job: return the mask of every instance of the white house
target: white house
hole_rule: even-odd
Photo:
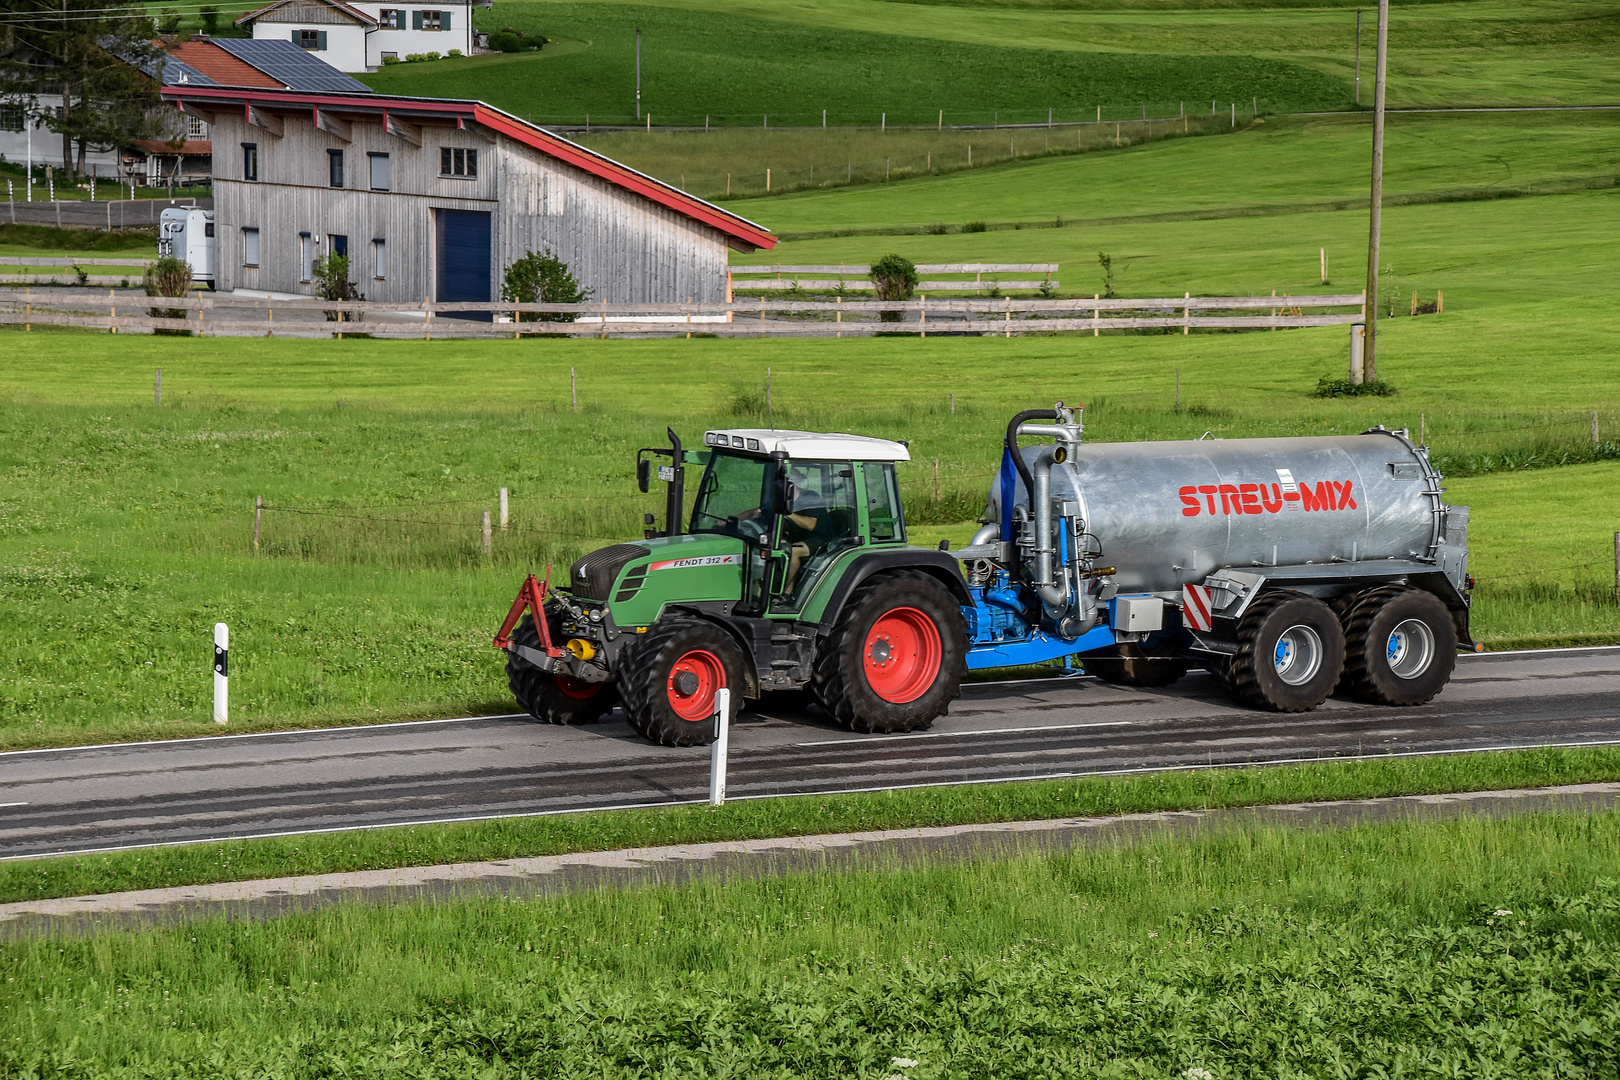
[[[251,31],[255,39],[289,40],[343,72],[374,71],[390,58],[405,59],[408,55],[428,53],[444,56],[454,50],[469,56],[474,50],[472,15],[473,3],[431,0],[432,6],[399,6],[400,0],[345,2],[341,0],[278,0],[238,18],[235,24]]]

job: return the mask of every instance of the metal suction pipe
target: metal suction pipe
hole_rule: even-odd
[[[1031,505],[1034,527],[1035,579],[1033,583],[1044,604],[1062,611],[1068,607],[1069,589],[1066,581],[1060,583],[1054,580],[1053,564],[1056,551],[1052,534],[1051,488],[1050,474],[1053,460],[1052,452],[1044,452],[1038,456],[1033,469],[1033,488],[1031,494]]]
[[[991,523],[983,526],[975,532],[969,542],[969,546],[975,546],[1001,540],[999,523]]]

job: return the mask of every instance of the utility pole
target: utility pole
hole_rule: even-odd
[[[1356,15],[1355,73],[1354,89],[1355,95],[1355,103],[1359,108],[1360,100],[1361,41],[1362,21],[1362,10],[1358,9]]]
[[[1366,286],[1368,319],[1366,325],[1364,353],[1364,369],[1366,382],[1377,382],[1376,354],[1378,318],[1378,282],[1380,247],[1382,179],[1387,61],[1387,44],[1389,0],[1379,0],[1376,40],[1373,140],[1370,203],[1370,221],[1367,282]]]
[[[637,28],[635,32],[636,37],[635,52],[636,92],[636,119],[641,120],[641,42],[642,34],[641,29]]]

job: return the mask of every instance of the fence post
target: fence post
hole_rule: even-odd
[[[950,415],[955,415],[955,407],[954,392],[949,393],[949,409]]]
[[[1184,306],[1183,313],[1184,322],[1183,326],[1184,336],[1190,335],[1190,303]],[[1184,292],[1184,301],[1190,300],[1190,292]],[[1179,372],[1178,374],[1178,385],[1179,383]]]
[[[154,390],[154,394],[155,406],[161,407],[162,401],[162,373],[161,368],[155,369]]]
[[[1594,448],[1598,447],[1600,440],[1599,421],[1598,412],[1594,409],[1591,413],[1591,428],[1592,440]]]
[[[715,738],[712,749],[709,805],[716,807],[724,805],[725,797],[729,733],[729,710],[731,690],[723,686],[715,692],[716,715],[715,720]]]
[[[255,497],[255,504],[252,549],[255,555],[259,554],[261,534],[263,502],[262,495]]]
[[[575,367],[571,366],[570,371],[571,399],[572,407],[572,411],[576,413],[579,411],[577,389],[577,377]],[[604,314],[604,323],[605,321],[605,312]]]
[[[1620,603],[1620,532],[1616,532],[1614,536],[1615,558],[1615,594],[1617,603]]]
[[[1093,327],[1094,337],[1100,337],[1100,307],[1094,307]],[[1100,300],[1100,294],[1094,294],[1094,303]]]
[[[481,512],[481,539],[484,558],[489,559],[492,555],[492,533],[491,514],[487,509]]]
[[[216,724],[223,725],[228,723],[228,655],[229,639],[228,624],[219,621],[214,627],[214,651],[213,674],[214,691],[213,702],[213,719]]]
[[[499,490],[499,523],[502,530],[508,529],[509,525],[509,504],[508,489],[502,486]]]
[[[1350,380],[1352,385],[1362,385],[1365,380],[1365,334],[1366,328],[1364,324],[1351,324],[1350,354]]]
[[[425,341],[431,341],[431,322],[433,313],[431,306],[431,301],[430,297],[424,296],[425,330]]]
[[[109,292],[109,322],[110,332],[115,335],[117,334],[116,317],[115,291],[110,289]]]

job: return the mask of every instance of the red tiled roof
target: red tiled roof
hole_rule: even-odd
[[[212,42],[189,40],[167,47],[167,53],[176,59],[212,79],[220,85],[285,89],[286,85],[236,57]]]
[[[260,109],[329,109],[342,112],[397,113],[402,118],[420,119],[424,114],[455,120],[459,124],[472,122],[514,139],[530,147],[712,227],[740,243],[769,250],[776,246],[778,239],[762,226],[613,160],[479,101],[400,97],[377,95],[304,93],[289,91],[254,91],[249,88],[190,86],[165,86],[162,96],[177,103],[192,100],[204,103],[223,100]]]

